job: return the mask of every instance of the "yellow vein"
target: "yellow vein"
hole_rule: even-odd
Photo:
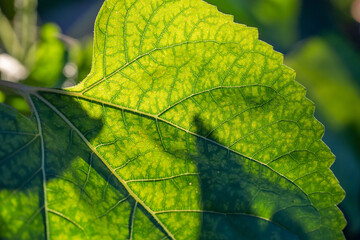
[[[133,238],[134,224],[135,220],[135,216],[138,202],[135,202],[131,216],[131,223],[130,228],[130,232],[129,236],[130,235],[129,239],[132,240]]]
[[[185,174],[181,174],[168,177],[161,178],[149,179],[134,179],[125,181],[128,183],[131,182],[153,182],[160,181],[169,180],[185,176],[197,176],[200,174],[198,173],[183,173]]]
[[[17,236],[19,236],[30,223],[35,219],[38,214],[39,216],[39,213],[43,210],[44,206],[42,206],[27,220],[17,233]],[[20,239],[20,237],[15,238],[18,239]]]
[[[173,108],[183,102],[195,96],[200,95],[205,93],[209,93],[216,90],[221,89],[230,89],[237,88],[254,87],[256,86],[269,88],[273,90],[275,90],[270,86],[269,86],[258,84],[250,84],[248,85],[229,86],[219,86],[204,90],[199,92],[193,93],[186,97],[180,100],[169,106],[165,109],[159,113],[158,112],[157,116],[161,116],[162,115],[166,112],[172,108]]]
[[[120,200],[114,205],[110,208],[104,213],[96,217],[97,219],[100,218],[101,218],[105,216],[118,206],[120,204],[128,199],[130,195],[127,195],[126,197]]]
[[[44,140],[40,116],[30,96],[28,94],[27,96],[28,100],[31,105],[36,118],[37,126],[40,138],[41,146],[41,165],[43,181],[43,185],[44,205],[44,219],[45,223],[46,239],[50,240],[50,232],[48,215],[47,194],[47,184],[45,166],[45,151]]]
[[[124,69],[140,59],[151,54],[152,53],[158,51],[160,51],[176,47],[188,44],[210,43],[221,44],[219,45],[226,44],[232,44],[230,43],[224,42],[224,43],[216,41],[217,40],[204,40],[200,41],[187,41],[167,46],[159,48],[155,48],[139,56],[128,62],[114,71],[108,75],[103,77],[103,78],[96,82],[84,88],[80,93],[84,93],[88,91],[101,83],[115,75]],[[48,90],[50,90],[46,88],[42,89]],[[84,81],[86,82],[87,77]],[[40,89],[42,88],[38,88],[36,89]]]
[[[65,216],[64,214],[52,209],[48,209],[49,212],[54,214],[68,221],[74,225],[82,231],[87,238],[88,240],[88,237],[83,227],[82,227],[76,222],[69,217]]]

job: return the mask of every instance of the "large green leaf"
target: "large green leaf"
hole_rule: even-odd
[[[322,140],[323,127],[313,116],[314,106],[305,96],[305,89],[294,81],[294,72],[282,64],[282,55],[272,50],[270,46],[258,40],[256,29],[233,23],[232,17],[219,13],[216,8],[200,0],[142,0],[106,0],[95,25],[93,68],[89,76],[74,88],[61,90],[29,87],[3,82],[1,86],[16,89],[27,98],[33,109],[33,116],[29,120],[8,107],[1,105],[0,126],[0,204],[0,237],[8,239],[204,239],[342,239],[345,220],[336,205],[343,199],[344,193],[329,167],[335,159]]]

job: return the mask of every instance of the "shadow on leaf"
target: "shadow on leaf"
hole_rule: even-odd
[[[112,142],[102,142],[101,133],[107,123],[104,119],[104,106],[84,101],[80,103],[72,97],[45,94],[40,98],[32,97],[40,115],[44,145],[44,161],[42,161],[41,137],[33,133],[12,138],[12,150],[1,149],[1,153],[6,153],[9,157],[0,161],[0,201],[2,205],[0,219],[1,238],[14,237],[40,239],[48,234],[45,226],[49,224],[46,219],[59,222],[59,226],[52,226],[50,234],[59,235],[65,231],[61,224],[72,223],[72,228],[66,229],[68,235],[84,238],[89,237],[82,226],[89,226],[90,222],[100,230],[99,234],[104,234],[104,230],[116,221],[112,232],[116,230],[132,237],[134,224],[144,224],[138,226],[145,235],[155,232],[166,233],[153,216],[133,198],[108,167],[94,152],[97,146],[112,145],[116,144],[116,139]],[[301,218],[318,216],[305,194],[290,182],[266,166],[238,154],[221,145],[217,135],[212,133],[212,139],[206,139],[204,133],[210,132],[202,119],[197,115],[193,120],[196,136],[188,134],[189,141],[188,152],[179,151],[166,145],[152,133],[148,133],[148,141],[153,141],[159,146],[164,145],[165,152],[181,161],[185,154],[197,168],[199,185],[200,218],[199,229],[191,229],[202,239],[262,239],[270,237],[274,239],[296,239],[305,232]],[[167,131],[172,127],[161,121],[161,131],[164,136],[172,136],[174,141],[186,144],[187,139]],[[150,122],[155,120],[138,114],[128,113],[139,118],[139,124],[146,132],[146,127],[141,125],[145,119]],[[43,175],[46,175],[46,195],[43,186]],[[47,217],[44,209],[50,206]],[[149,159],[149,161],[161,161],[162,159]],[[18,127],[23,127],[25,123],[19,123]],[[151,222],[153,227],[145,228]],[[187,223],[196,228],[196,224]],[[186,220],[186,213],[181,217]],[[85,104],[88,111],[83,110]],[[81,217],[74,217],[81,213]],[[300,211],[302,215],[296,216]]]

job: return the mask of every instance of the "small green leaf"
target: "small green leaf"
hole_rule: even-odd
[[[34,65],[31,70],[30,76],[24,81],[25,84],[35,86],[49,87],[53,87],[59,84],[59,80],[61,80],[62,75],[62,71],[65,64],[65,46],[59,39],[60,30],[58,26],[54,24],[47,24],[42,27],[41,32],[41,40],[38,45],[36,49],[35,56],[35,61]]]
[[[354,70],[358,70],[358,64],[360,64],[360,60],[356,54],[355,56],[349,55],[355,51],[350,48],[346,54],[351,56],[351,60],[356,64],[352,66],[346,63],[342,56],[338,54],[334,46],[331,46],[331,37],[326,38],[313,38],[309,39],[297,50],[287,56],[286,63],[297,70],[298,81],[305,85],[309,89],[309,96],[320,107],[319,111],[333,128],[337,130],[352,126],[360,133],[360,110],[358,106],[360,105],[360,89],[358,86],[356,78],[357,74],[353,74]],[[347,49],[344,45],[349,46],[342,38],[336,39],[335,46],[343,52]],[[323,86],[327,86],[325,89]]]
[[[0,237],[8,239],[268,239],[343,239],[344,217],[336,206],[344,197],[344,193],[329,167],[335,158],[321,139],[325,128],[313,117],[314,106],[305,96],[305,89],[294,81],[295,72],[283,65],[282,55],[274,51],[272,47],[258,40],[258,30],[234,23],[232,17],[218,12],[216,8],[200,0],[126,0],[106,0],[95,23],[94,53],[92,70],[88,77],[74,88],[61,90],[29,87],[1,82],[4,87],[16,88],[26,96],[33,109],[33,116],[28,119],[1,104],[0,127],[0,166]]]

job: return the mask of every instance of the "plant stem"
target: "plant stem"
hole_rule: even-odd
[[[0,89],[3,88],[11,89],[12,90],[19,91],[26,94],[35,91],[35,88],[30,86],[25,85],[18,83],[2,80],[0,80]]]

